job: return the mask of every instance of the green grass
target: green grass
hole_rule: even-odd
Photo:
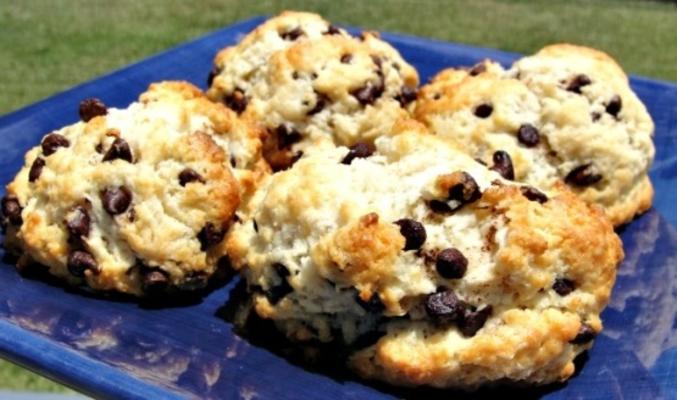
[[[331,21],[378,30],[394,31],[451,41],[528,53],[548,43],[565,41],[593,46],[609,52],[630,72],[677,82],[677,45],[675,38],[677,7],[674,3],[624,0],[573,1],[559,0],[494,0],[452,1],[430,0],[352,1],[266,0],[261,1],[207,0],[198,2],[181,0],[153,1],[123,0],[25,0],[13,2],[5,1],[0,5],[0,115],[109,71],[241,19],[260,14],[273,14],[285,9],[318,11]],[[24,371],[10,363],[0,363],[0,388],[31,390],[61,390],[61,386]]]
[[[9,362],[0,359],[0,390],[34,391],[53,392],[64,392],[75,393],[72,391],[57,383],[26,370],[21,367]]]

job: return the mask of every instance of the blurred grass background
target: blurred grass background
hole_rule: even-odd
[[[206,0],[196,1],[174,0],[0,0],[0,114],[6,113],[119,67],[250,16],[275,13],[287,9],[316,11],[336,23],[403,33],[524,53],[534,52],[545,44],[564,41],[587,45],[608,51],[628,72],[677,82],[677,1],[601,0],[480,0],[468,1],[416,0],[352,0],[348,1],[274,0]],[[47,391],[68,391],[63,387],[7,362],[0,361],[0,389]]]

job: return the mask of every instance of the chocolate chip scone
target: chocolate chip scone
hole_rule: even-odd
[[[144,295],[203,288],[220,263],[225,264],[223,238],[240,200],[240,187],[231,170],[230,163],[244,167],[256,163],[256,132],[223,105],[213,104],[193,86],[182,82],[167,82],[153,85],[137,102],[124,109],[108,108],[98,99],[88,99],[82,102],[79,110],[82,121],[47,134],[38,145],[26,154],[24,166],[9,185],[2,201],[3,224],[6,230],[5,245],[19,256],[18,267],[36,264],[46,266],[50,273],[74,285],[86,285],[94,289]],[[234,170],[245,186],[253,183],[259,171],[239,171]]]
[[[274,170],[285,169],[304,154],[326,145],[353,145],[360,141],[369,142],[390,129],[395,121],[407,115],[404,105],[414,100],[418,78],[416,71],[402,59],[398,52],[374,33],[367,32],[356,38],[333,26],[316,15],[303,13],[285,13],[267,22],[243,39],[241,43],[220,52],[215,59],[215,69],[208,94],[213,100],[223,102],[231,108],[263,123],[268,132],[264,147],[264,155]]]
[[[560,44],[546,47],[533,56],[521,58],[507,72],[497,64],[486,61],[470,69],[448,69],[439,74],[427,85],[422,88],[415,106],[415,116],[437,134],[453,141],[461,149],[499,171],[507,178],[548,189],[562,180],[586,202],[603,206],[615,226],[623,224],[651,206],[653,190],[647,174],[655,153],[652,138],[654,125],[645,107],[629,86],[627,77],[615,61],[602,52],[578,46]]]
[[[371,156],[340,147],[304,157],[289,169],[267,178],[253,197],[254,213],[234,226],[226,241],[233,265],[243,270],[257,315],[272,320],[292,340],[342,343],[349,350],[349,363],[360,375],[402,385],[472,388],[482,384],[508,380],[537,384],[564,380],[574,373],[573,357],[589,348],[602,327],[599,314],[607,303],[615,278],[615,270],[623,255],[620,241],[602,211],[581,201],[563,185],[554,185],[546,191],[508,181],[435,136],[423,134],[415,122],[396,126],[402,133],[378,138]]]

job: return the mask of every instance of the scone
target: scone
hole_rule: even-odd
[[[83,100],[79,110],[82,121],[47,134],[38,145],[26,154],[24,166],[7,188],[7,194],[2,200],[2,222],[6,231],[5,246],[19,255],[19,268],[34,263],[46,266],[50,273],[74,285],[86,285],[96,290],[115,291],[137,295],[151,295],[179,290],[192,290],[204,287],[219,264],[227,263],[222,242],[240,201],[241,191],[236,176],[244,188],[253,183],[260,171],[243,169],[257,164],[257,132],[223,105],[213,104],[193,86],[183,82],[166,82],[153,85],[137,102],[124,109],[108,108],[98,99]]]
[[[262,122],[268,133],[264,146],[264,155],[275,171],[285,169],[301,156],[326,145],[339,145],[352,146],[360,142],[371,143],[375,137],[389,131],[394,121],[408,115],[403,106],[414,100],[418,79],[415,69],[405,62],[396,50],[379,38],[378,34],[367,32],[356,38],[333,26],[314,14],[286,12],[262,25],[246,37],[236,46],[224,49],[216,56],[214,73],[208,95],[251,118]]]
[[[303,157],[289,169],[267,178],[253,197],[251,215],[234,225],[226,241],[233,265],[241,270],[250,290],[257,315],[272,320],[293,341],[340,342],[349,348],[349,364],[362,376],[401,385],[472,388],[482,384],[508,380],[536,384],[565,380],[574,373],[573,357],[589,348],[602,327],[599,315],[607,303],[623,253],[620,241],[602,211],[581,201],[563,185],[554,185],[546,191],[508,181],[439,138],[422,133],[417,124],[405,121],[401,134],[377,138],[375,154],[361,157],[343,146]]]
[[[502,173],[504,177],[542,188],[550,188],[563,181],[586,202],[603,206],[615,226],[625,223],[651,206],[653,190],[647,174],[655,153],[652,138],[654,125],[645,107],[629,87],[628,78],[614,60],[602,52],[579,46],[561,44],[545,47],[535,55],[518,60],[507,72],[498,65],[487,60],[470,69],[448,69],[438,74],[429,85],[422,87],[413,114],[435,133],[451,140],[460,149]]]

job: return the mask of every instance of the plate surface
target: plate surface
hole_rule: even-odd
[[[255,399],[312,398],[372,399],[419,396],[451,398],[449,392],[429,390],[414,392],[361,381],[349,375],[314,371],[233,333],[233,325],[220,317],[236,281],[214,291],[197,304],[158,309],[144,308],[132,302],[103,299],[59,286],[51,281],[20,276],[0,249],[0,355],[96,397],[152,399],[191,398],[238,398]],[[677,220],[677,85],[641,78],[632,78],[632,86],[648,107],[656,123],[656,159],[651,175],[657,191],[654,208],[621,231],[627,258],[621,266],[612,299],[603,316],[605,326],[580,373],[567,383],[534,390],[516,390],[520,397],[544,397],[550,399],[591,398],[662,399],[677,398],[677,231],[674,227]],[[185,79],[203,87],[216,50],[233,43],[264,19],[260,17],[239,23],[84,84],[0,118],[0,183],[4,186],[22,165],[24,152],[38,143],[45,133],[76,121],[79,100],[96,95],[110,106],[123,107],[137,98],[151,82],[167,79]],[[444,66],[471,65],[486,57],[508,65],[519,55],[393,34],[383,34],[420,72],[422,83]]]

